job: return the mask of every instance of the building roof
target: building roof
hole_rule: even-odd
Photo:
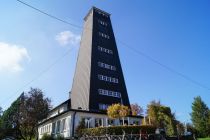
[[[94,9],[101,12],[102,13],[108,16],[112,15],[94,6],[92,6],[92,7],[84,18],[85,21],[87,17]]]
[[[71,108],[71,99],[69,99],[65,101],[52,109],[47,113],[50,113],[54,111],[63,105],[68,104],[68,107]]]

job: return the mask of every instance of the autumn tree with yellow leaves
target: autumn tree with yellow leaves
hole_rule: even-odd
[[[114,119],[122,118],[123,120],[123,126],[124,124],[124,118],[129,115],[130,115],[130,111],[129,107],[119,104],[114,104],[110,106],[109,106],[107,110],[108,117]]]

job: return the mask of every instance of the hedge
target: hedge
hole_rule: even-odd
[[[139,126],[117,126],[103,127],[89,128],[83,129],[79,132],[78,136],[86,135],[93,136],[101,136],[106,134],[115,135],[122,135],[124,130],[126,134],[139,134],[141,130],[141,133],[146,134],[154,134],[156,129],[156,127],[149,125],[141,125]]]
[[[59,135],[55,138],[51,135],[49,135],[45,133],[42,137],[41,140],[64,140],[64,137],[60,135]]]

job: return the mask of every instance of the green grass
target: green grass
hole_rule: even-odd
[[[210,140],[210,138],[198,138],[198,140]]]

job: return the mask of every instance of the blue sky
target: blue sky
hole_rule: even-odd
[[[171,107],[173,112],[175,112],[178,119],[182,121],[190,121],[191,104],[194,97],[200,95],[207,105],[210,107],[210,70],[210,8],[210,1],[206,0],[201,1],[191,0],[179,0],[175,1],[157,0],[152,1],[148,0],[143,1],[137,0],[130,1],[126,0],[104,1],[91,0],[93,1],[77,0],[55,0],[35,1],[24,0],[28,3],[51,14],[76,25],[83,26],[83,18],[91,7],[95,6],[111,13],[111,19],[117,43],[124,75],[129,96],[131,103],[138,103],[146,109],[146,105],[152,100],[160,100],[163,104]],[[68,93],[71,89],[79,46],[79,40],[82,30],[48,17],[14,0],[1,1],[0,8],[0,18],[1,16],[0,28],[0,106],[5,109],[19,96],[22,91],[27,91],[32,87],[36,87],[42,89],[47,97],[51,98],[54,106],[55,106],[68,99]],[[125,47],[119,40],[121,40],[131,47],[144,53],[150,56],[159,62],[183,74],[204,85],[209,88],[204,88],[170,71]],[[63,56],[69,49],[71,50],[67,55]]]

